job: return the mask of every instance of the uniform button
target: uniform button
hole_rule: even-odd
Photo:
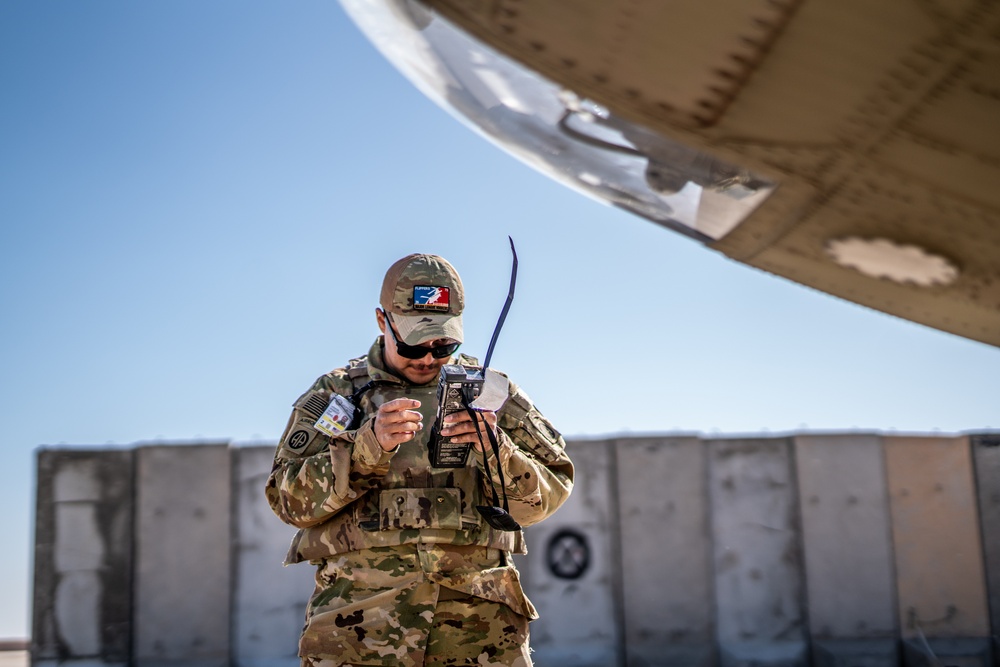
[[[398,496],[396,499],[396,503],[400,505],[401,505],[404,503],[404,499],[402,496]]]
[[[444,497],[442,496],[438,496],[437,498],[437,502],[439,503],[443,503],[444,501]]]

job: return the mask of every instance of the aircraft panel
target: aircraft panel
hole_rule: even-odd
[[[868,307],[1000,347],[1000,119],[1000,1],[987,0],[941,5],[932,2],[847,0],[681,0],[669,3],[499,0],[483,7],[464,0],[383,0],[369,3],[343,0],[371,35],[380,24],[372,7],[419,8],[427,16],[409,28],[420,55],[437,61],[448,82],[421,80],[420,69],[407,62],[400,67],[422,87],[438,86],[437,100],[467,118],[489,138],[542,172],[587,194],[694,238],[735,260]],[[399,66],[397,40],[382,45]]]

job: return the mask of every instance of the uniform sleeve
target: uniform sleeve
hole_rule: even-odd
[[[281,520],[301,529],[321,523],[342,510],[366,492],[388,472],[390,460],[395,450],[384,452],[375,437],[372,417],[364,419],[359,427],[332,438],[314,427],[335,390],[345,396],[350,390],[350,382],[327,375],[321,378],[296,402],[275,454],[272,470],[267,480],[265,492],[270,507]]]
[[[568,498],[573,486],[574,472],[573,466],[565,450],[566,443],[561,435],[535,407],[528,396],[511,382],[511,392],[507,402],[500,411],[498,421],[500,458],[511,515],[523,527],[538,523],[555,512]],[[487,443],[487,456],[495,484],[500,485],[496,474],[496,457]],[[491,498],[491,493],[485,476],[482,455],[477,457],[479,469],[483,473],[484,497]]]

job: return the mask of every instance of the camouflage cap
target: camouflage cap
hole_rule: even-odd
[[[392,314],[392,322],[404,343],[411,345],[417,345],[434,339],[447,338],[463,342],[462,312],[464,308],[464,289],[460,278],[453,266],[440,256],[424,254],[411,254],[395,262],[386,273],[381,290],[380,303],[384,311]]]

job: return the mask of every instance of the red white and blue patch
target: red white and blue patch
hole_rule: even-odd
[[[450,306],[450,289],[447,287],[435,286],[417,285],[413,287],[413,310],[421,310],[448,311]]]

